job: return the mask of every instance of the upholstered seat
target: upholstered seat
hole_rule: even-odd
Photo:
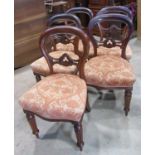
[[[43,117],[50,119],[57,119],[79,121],[85,109],[86,103],[87,88],[85,82],[77,76],[73,75],[65,74],[55,74],[44,78],[23,95],[20,99],[20,103],[24,110],[27,110],[35,113]]]
[[[85,75],[87,83],[88,84],[97,86],[102,87],[128,87],[132,86],[135,80],[135,76],[133,72],[133,70],[131,66],[128,62],[128,61],[120,57],[109,55],[110,56],[105,55],[103,56],[98,56],[91,59],[86,63],[85,68]]]
[[[56,44],[56,49],[59,51],[65,50],[66,51],[74,51],[74,47],[72,43],[65,44],[61,43],[57,43],[59,44]],[[82,45],[82,42],[81,43]]]
[[[121,56],[121,49],[118,47],[108,48],[101,46],[97,48],[97,55],[112,55]],[[60,50],[74,51],[73,44],[70,43],[66,45],[66,44],[58,43],[60,44],[57,44],[56,48],[58,49],[56,50],[62,51]],[[132,56],[132,50],[130,46],[128,45],[127,44],[126,51],[126,56],[128,60],[130,60]],[[90,57],[93,56],[94,52],[94,49],[92,43],[90,43],[90,47],[89,54]],[[80,40],[79,45],[79,51],[81,51],[82,53],[83,49],[82,43]]]
[[[38,73],[44,76],[46,76],[50,74],[50,70],[48,65],[44,57],[42,57],[38,59],[31,64],[31,69],[32,67],[33,72]],[[59,64],[55,64],[53,67],[54,71],[54,73],[74,73],[76,71],[76,67],[75,65],[69,66],[64,66]],[[69,52],[64,50],[65,51],[55,51],[50,53],[50,54],[53,58],[57,58],[61,57],[64,53],[66,53],[72,58],[75,60],[78,60],[79,59],[78,55],[74,54],[73,52]]]

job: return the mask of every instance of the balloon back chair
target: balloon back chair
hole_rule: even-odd
[[[81,15],[87,15],[88,19],[87,17],[88,21],[89,24],[89,22],[93,17],[94,16],[92,10],[88,8],[84,7],[75,7],[68,9],[66,12],[66,13],[71,14],[78,15],[76,16]],[[86,25],[82,24],[83,28],[83,31],[84,29],[87,33],[87,29],[88,25]]]
[[[70,122],[73,124],[77,139],[77,146],[79,146],[82,151],[83,143],[82,119],[85,111],[86,105],[87,91],[87,87],[85,82],[84,69],[84,64],[87,58],[89,47],[88,41],[88,37],[83,31],[78,28],[70,26],[58,26],[46,30],[41,36],[40,39],[39,44],[41,52],[47,62],[48,66],[49,66],[51,75],[47,76],[37,83],[29,90],[21,96],[19,100],[22,107],[26,115],[28,121],[32,129],[32,133],[39,137],[39,131],[37,127],[35,119],[35,115],[48,121],[57,122],[58,121],[66,122]],[[82,50],[84,51],[82,56],[77,53],[74,57],[70,57],[66,51],[59,57],[49,54],[47,50],[48,49],[47,45],[50,41],[54,43],[53,40],[61,41],[61,36],[63,41],[65,36],[67,41],[69,39],[76,40],[76,38],[82,39],[84,49]],[[60,64],[64,66],[70,66],[75,65],[77,69],[76,72],[79,75],[56,73],[55,72],[54,64]]]
[[[133,16],[131,11],[128,7],[124,6],[107,6],[98,11],[98,14],[97,12],[96,16],[104,14],[122,14],[128,16],[133,22]],[[97,54],[99,55],[110,54],[114,55],[121,56],[121,50],[120,48],[116,46],[116,47],[111,48],[109,53],[109,49],[105,47],[99,47],[98,52]],[[132,52],[133,53],[131,48],[129,44],[126,47],[126,54],[127,60],[130,60],[132,56]],[[102,94],[100,91],[100,99],[102,98]],[[124,31],[126,31],[126,27],[124,27]],[[108,91],[111,92],[113,92],[113,90]],[[89,52],[92,53],[94,52]]]
[[[93,86],[94,86],[99,89],[105,89],[109,90],[120,89],[124,89],[125,91],[125,103],[124,107],[125,115],[128,115],[129,110],[130,106],[130,102],[132,94],[133,85],[135,81],[135,76],[131,65],[127,60],[126,54],[126,50],[125,50],[127,45],[133,29],[133,25],[131,19],[124,15],[116,14],[105,14],[103,15],[99,15],[95,17],[90,21],[88,30],[89,32],[89,37],[91,40],[93,44],[94,50],[94,57],[90,59],[89,60],[86,64],[85,67],[85,74],[86,80],[88,85]],[[97,56],[97,50],[101,45],[101,47],[103,46],[109,49],[109,52],[111,52],[110,50],[115,47],[119,47],[121,50],[121,57],[119,57],[115,55],[108,54],[100,56]],[[98,28],[101,33],[100,38],[96,38],[93,34],[93,30],[94,28]],[[122,28],[121,24],[123,24],[127,27],[127,31],[124,32],[123,28]]]
[[[79,18],[74,15],[68,14],[60,14],[58,15],[52,16],[48,21],[48,27],[51,27],[59,25],[59,27],[61,23],[61,25],[65,25],[69,24],[73,26],[74,24],[75,26],[76,27],[81,28],[81,23],[79,19]],[[30,65],[37,82],[41,80],[41,76],[46,76],[50,75],[50,69],[44,57],[41,57],[35,61]],[[53,49],[52,53],[51,51],[52,49],[49,49],[50,55],[58,57],[62,55],[62,53],[66,52],[71,56],[69,57],[74,57],[74,55],[72,51],[74,48],[73,44],[67,41],[66,42],[66,38],[61,38],[62,43],[60,42],[57,43],[55,42],[52,47]],[[61,66],[56,64],[55,69],[58,72],[65,73],[69,73],[74,71],[75,67],[70,66],[68,67]],[[62,45],[67,45],[63,47],[64,48],[59,49],[60,45],[62,47]],[[57,40],[53,40],[53,42]]]
[[[99,12],[95,15],[107,14],[112,13],[116,13],[126,15],[131,19],[133,20],[133,16],[131,11],[128,7],[124,6],[108,6],[106,7],[105,7],[98,11]]]
[[[123,6],[109,6],[105,7],[98,11],[98,14],[97,12],[96,16],[104,14],[122,14],[128,16],[132,21],[133,19],[132,13],[127,7]],[[114,55],[121,56],[121,51],[119,47],[114,47],[110,49],[110,51],[109,53],[109,49],[105,47],[101,46],[103,47],[100,46],[97,50],[97,55],[102,55],[109,54]],[[133,53],[131,48],[130,45],[127,45],[126,50],[126,56],[128,60],[130,60],[132,56],[132,52]],[[92,45],[91,47],[90,49],[90,53],[89,51],[90,55],[93,55],[94,50]],[[126,29],[124,26],[124,31],[126,31]],[[101,31],[100,33],[102,33]]]

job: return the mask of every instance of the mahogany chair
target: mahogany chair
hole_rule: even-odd
[[[98,14],[97,12],[96,16],[104,14],[122,14],[128,16],[133,22],[133,15],[131,11],[128,7],[124,6],[107,6],[98,11]],[[110,49],[110,53],[109,51],[108,53],[109,49],[105,47],[98,47],[100,48],[98,52],[98,55],[109,54],[118,55],[116,56],[121,56],[121,51],[119,47],[114,47]],[[133,53],[131,48],[130,45],[127,45],[126,50],[126,56],[128,60],[130,60],[132,56],[132,52]],[[100,98],[99,96],[100,100],[102,98],[102,94],[100,91]],[[109,93],[112,93],[113,91],[114,90],[110,90]],[[126,28],[124,28],[124,31],[126,31]]]
[[[107,14],[112,13],[114,14],[115,13],[126,15],[132,20],[133,20],[133,16],[131,11],[128,7],[124,6],[107,6],[98,11],[99,12],[95,15]]]
[[[58,14],[60,15],[55,15],[50,18],[47,23],[48,27],[56,26],[62,24],[60,25],[65,24],[63,25],[70,24],[77,26],[75,27],[81,28],[81,23],[79,19],[79,18],[74,15],[68,14]],[[30,65],[37,82],[41,80],[41,76],[46,76],[50,75],[50,69],[47,63],[43,57],[41,57],[35,61]],[[53,50],[55,50],[51,52],[52,49],[49,49],[50,54],[53,55],[61,56],[61,54],[65,51],[67,51],[70,56],[73,57],[74,57],[73,51],[74,47],[72,43],[67,41],[65,42],[66,37],[65,39],[62,40],[62,42],[55,43],[53,47]],[[72,66],[66,67],[62,67],[64,66],[57,65],[55,68],[56,72],[65,73],[70,73],[74,72],[76,68]],[[64,47],[62,48],[61,48],[62,46]],[[66,45],[64,46],[62,45]],[[54,43],[54,40],[53,41]]]
[[[73,124],[77,140],[77,146],[82,150],[84,144],[83,139],[82,121],[85,110],[87,107],[86,101],[87,97],[87,88],[85,80],[84,69],[84,65],[88,55],[89,48],[89,44],[87,44],[88,40],[88,36],[80,29],[76,27],[68,26],[58,26],[46,30],[41,36],[39,42],[40,50],[46,61],[50,69],[51,75],[44,78],[36,84],[29,90],[20,97],[20,103],[26,115],[26,117],[32,129],[32,132],[38,139],[39,135],[39,131],[35,120],[35,116],[39,116],[41,118],[48,121],[57,122],[61,121],[64,122],[70,122]],[[51,40],[53,46],[54,43],[53,40],[61,41],[61,37],[64,39],[65,36],[68,41],[68,35],[73,36],[71,41],[76,40],[77,38],[81,39],[84,47],[83,51],[84,51],[82,56],[77,52],[73,59],[66,51],[59,57],[49,54],[48,51],[47,45]],[[65,66],[76,66],[78,75],[55,73],[54,65],[59,64]]]
[[[94,49],[94,53],[93,58],[89,59],[85,66],[85,74],[86,80],[88,85],[93,86],[99,89],[106,89],[108,90],[121,89],[125,90],[125,101],[124,108],[125,114],[127,117],[130,107],[130,102],[132,94],[133,85],[135,81],[135,76],[131,65],[127,60],[126,54],[126,50],[125,50],[133,30],[133,25],[131,19],[124,15],[118,14],[102,14],[104,15],[99,15],[95,17],[90,21],[88,30],[89,32],[89,37],[91,40],[93,44]],[[101,45],[101,47],[103,46],[109,49],[109,52],[111,52],[110,49],[116,47],[116,46],[121,49],[121,57],[119,57],[115,55],[109,54],[98,56],[97,55],[97,50]],[[96,28],[100,29],[99,32],[102,32],[99,39],[94,37],[93,33],[93,29]],[[118,23],[123,24],[127,27],[127,31],[124,32],[122,27],[121,26],[120,28]]]
[[[103,8],[96,14],[97,17],[97,15],[113,13],[122,14],[126,15],[130,18],[132,19],[132,14],[131,12],[127,7],[123,6],[107,6]],[[66,11],[66,13],[76,14],[76,15],[81,13],[89,15],[89,19],[90,21],[93,17],[93,13],[89,8],[81,7],[75,7],[77,8],[72,8]],[[117,47],[111,48],[110,51],[112,52],[109,52],[109,49],[105,47],[102,46],[97,49],[98,50],[97,55],[103,55],[110,54],[120,56],[121,54],[121,52],[119,48]],[[132,56],[132,50],[130,46],[128,45],[127,44],[126,51],[127,59],[130,60]],[[89,58],[93,57],[94,51],[93,45],[92,44],[90,40],[90,45]],[[81,43],[79,40],[79,51],[82,51],[82,47],[83,48]],[[66,47],[62,45],[60,45],[59,48],[60,51],[62,49]],[[87,27],[82,28],[88,33]],[[66,48],[71,49],[70,45],[69,47]]]
[[[66,13],[71,14],[73,14],[77,16],[80,15],[88,15],[86,16],[90,19],[88,19],[88,24],[89,22],[94,16],[92,10],[86,7],[75,7],[68,9],[66,12]],[[82,27],[83,25],[83,30],[87,32],[87,28],[88,26],[83,24]],[[81,22],[82,24],[82,21]]]
[[[89,8],[83,7],[74,7],[69,9],[65,12],[68,14],[76,15],[77,16],[80,20],[81,22],[82,27],[81,27],[87,34],[87,27],[89,27],[83,24],[82,25],[82,21],[81,18],[79,18],[79,14],[80,15],[87,15],[89,19],[88,18],[88,23],[93,17],[93,13]],[[74,50],[71,44],[66,45],[62,44],[59,44],[57,47],[58,50],[62,50],[63,49],[74,51]],[[79,50],[82,54],[82,48],[83,50],[82,43],[81,41],[80,41],[78,42],[79,46]]]
[[[72,14],[77,16],[78,17],[84,15],[85,15],[89,18],[87,18],[88,22],[89,24],[89,22],[94,16],[92,10],[86,7],[74,7],[69,9],[65,12],[68,14]],[[73,51],[73,47],[72,49],[71,45],[69,45],[67,46],[62,44],[58,46],[58,50],[61,50],[67,47],[68,49]],[[85,23],[84,25],[81,18],[79,18],[81,21],[82,28],[87,34],[88,32],[88,27]],[[81,40],[80,42],[79,40],[79,47],[78,47],[80,52],[82,53],[82,48],[83,50],[82,44]],[[89,54],[90,56],[92,52],[89,52]],[[91,50],[92,48],[92,44],[90,48]]]
[[[104,14],[123,14],[127,16],[132,20],[133,20],[132,12],[126,7],[124,6],[107,6],[103,8],[99,11],[98,12],[96,15],[96,16]],[[97,55],[103,55],[110,54],[114,55],[121,56],[121,51],[118,47],[114,47],[110,49],[110,53],[109,50],[109,49],[105,47],[101,46],[103,47],[99,47],[97,50]],[[126,55],[128,60],[130,60],[132,56],[132,50],[130,46],[128,45],[127,44],[126,51]],[[93,46],[91,44],[90,49],[89,55],[92,56],[94,52]],[[124,30],[125,32],[125,29]]]

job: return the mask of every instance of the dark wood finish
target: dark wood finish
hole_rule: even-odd
[[[84,64],[87,59],[89,50],[89,44],[87,44],[89,39],[87,35],[79,28],[71,26],[56,26],[58,27],[53,27],[48,29],[40,36],[39,45],[42,55],[44,56],[49,66],[51,74],[53,74],[53,65],[56,63],[66,66],[73,65],[73,64],[77,65],[77,74],[82,78],[85,80],[84,71]],[[52,41],[55,39],[57,39],[57,34],[59,39],[60,36],[64,37],[64,34],[69,34],[67,33],[77,36],[73,38],[76,40],[76,37],[79,37],[80,40],[82,40],[84,49],[83,51],[83,55],[81,56],[79,53],[79,57],[78,61],[73,59],[68,55],[67,54],[63,54],[59,59],[55,59],[50,56],[47,51],[46,44],[46,42],[49,38],[51,42],[52,42],[51,47],[55,45],[52,45],[56,43]],[[80,120],[80,121],[63,120],[49,119],[43,117],[33,112],[24,110],[24,111],[26,114],[27,119],[32,129],[33,134],[34,134],[38,137],[39,137],[38,133],[39,131],[36,124],[35,119],[35,115],[36,115],[45,120],[55,122],[59,121],[66,122],[71,122],[74,126],[75,133],[77,138],[77,146],[80,148],[81,152],[84,144],[83,139],[82,118],[83,120],[84,111]],[[36,75],[38,82],[40,79],[40,74],[38,78],[38,74],[35,74],[35,77]],[[88,103],[89,104],[87,101],[85,108],[88,107]],[[77,44],[74,45],[77,46]]]
[[[100,10],[99,11],[97,14],[98,15],[106,14],[111,13],[115,13],[127,15],[130,19],[133,19],[133,16],[131,10],[130,11],[127,7],[123,6],[106,6],[108,7],[103,8]]]
[[[58,26],[63,25],[75,25],[76,27],[83,28],[81,27],[81,23],[79,19],[79,18],[72,14],[68,14],[64,13],[65,14],[61,14],[55,15],[53,16],[48,19],[47,25],[48,29],[50,27],[56,26],[58,24],[60,25]],[[65,45],[66,42],[66,44],[70,42],[71,41],[65,34],[63,37],[62,34],[59,38]],[[45,76],[38,73],[36,73],[34,72],[35,77],[37,82],[41,80],[41,76]],[[53,43],[54,41],[53,46],[55,51],[56,49],[56,42],[57,44],[60,40],[58,42],[57,39],[53,39]],[[71,58],[67,56],[67,60],[68,59],[70,63],[72,63],[72,59],[69,59]],[[77,50],[77,46],[79,45],[76,45],[75,48],[75,54]],[[52,59],[57,62],[60,60],[58,59]],[[64,59],[64,55],[61,59],[61,63]],[[75,42],[74,41],[74,44],[77,44]],[[67,40],[67,41],[65,40],[66,38]],[[51,48],[52,47],[48,48],[51,49]],[[48,51],[51,52],[51,51],[52,50]],[[73,43],[73,39],[72,41]]]
[[[116,47],[114,46],[119,46],[121,49],[122,54],[121,55],[122,58],[126,59],[126,47],[128,43],[130,38],[133,31],[133,27],[132,20],[128,17],[126,15],[116,14],[103,14],[95,17],[89,22],[88,32],[89,36],[90,39],[93,44],[94,49],[94,53],[93,57],[97,56],[97,49],[99,46],[103,46],[109,48]],[[99,87],[93,86],[100,90],[101,89],[113,90],[114,89],[124,89],[125,91],[125,104],[124,109],[126,117],[128,114],[130,103],[132,94],[132,90],[131,92],[133,86],[129,87]],[[93,29],[97,27],[95,26],[98,25],[98,27],[100,34],[100,39],[98,40],[96,40],[93,34]],[[121,26],[118,26],[124,24],[126,28],[126,31],[123,30],[125,29]],[[106,22],[106,24],[101,24],[104,22]],[[118,34],[117,32],[118,30]]]
[[[24,110],[24,111],[26,115],[26,117],[29,123],[32,130],[32,132],[35,136],[36,135],[37,138],[39,138],[39,133],[38,135],[39,131],[39,128],[38,130],[37,125],[35,119],[35,115],[32,113]]]
[[[89,0],[89,6],[88,4],[89,7],[92,11],[94,15],[95,17],[98,12],[100,10],[104,7],[108,6],[110,1],[108,0]],[[95,35],[99,35],[99,33],[95,28],[93,32],[94,34]]]
[[[127,116],[130,109],[130,105],[132,94],[132,89],[125,89],[125,103],[124,107],[125,115]]]
[[[60,24],[63,25],[69,25],[69,23],[72,27],[73,25],[80,28],[81,28],[81,22],[79,18],[72,14],[62,13],[64,14],[61,14],[55,15],[48,19],[48,24],[47,22],[48,27],[52,27],[52,26]]]
[[[86,112],[90,112],[91,110],[89,102],[88,95],[87,96],[87,100],[86,103],[87,101],[86,108]]]
[[[122,50],[122,55],[121,53],[122,58],[126,59],[126,47],[129,41],[131,35],[133,31],[133,26],[132,22],[127,16],[119,14],[102,14],[104,15],[99,15],[95,17],[90,21],[88,30],[89,34],[89,37],[93,44],[94,48],[94,56],[97,56],[97,49],[99,46],[103,46],[109,48],[111,48],[117,46],[121,48]],[[98,27],[100,34],[100,39],[99,41],[95,39],[95,38],[93,35],[93,29],[96,29],[96,25],[98,25]],[[126,34],[122,33],[124,29],[120,26],[118,26],[123,24],[125,24],[128,29],[125,33]],[[116,22],[119,23],[117,22],[121,23],[119,25],[117,24],[116,26]],[[105,23],[107,24],[104,24]],[[104,27],[105,26],[107,27]]]
[[[80,18],[83,28],[83,29],[87,31],[88,24],[89,22],[93,17],[94,16],[92,10],[88,8],[84,7],[73,7],[75,8],[68,9],[66,12],[66,13],[71,14],[75,14],[76,15]]]
[[[53,65],[56,63],[60,63],[64,61],[64,58],[67,58],[68,64],[66,65],[76,65],[78,69],[79,75],[81,78],[85,79],[84,72],[84,65],[87,59],[89,50],[89,45],[88,43],[89,39],[87,35],[80,29],[76,27],[68,26],[59,26],[51,28],[48,29],[41,35],[39,43],[40,49],[48,64],[50,69],[50,73],[53,74]],[[54,58],[53,58],[49,55],[45,45],[47,40],[50,39],[51,41],[58,38],[58,39],[61,43],[60,37],[67,37],[65,36],[69,34],[69,35],[72,34],[76,37],[72,38],[71,36],[72,40],[68,40],[70,38],[67,38],[67,42],[67,43],[72,42],[75,48],[75,49],[79,49],[78,48],[77,44],[74,44],[74,39],[76,43],[76,40],[78,36],[79,39],[82,40],[83,46],[83,54],[82,56],[78,50],[76,50],[76,54],[79,56],[78,63],[76,61],[78,60],[73,60],[69,55],[65,54],[62,55],[59,59],[59,61]],[[50,45],[53,46],[53,45],[54,44]],[[54,41],[53,43],[55,43]],[[59,36],[56,36],[57,35]],[[64,41],[64,38],[63,39]]]
[[[77,146],[80,147],[81,152],[84,144],[83,139],[83,134],[82,123],[80,122],[76,122],[78,123],[74,123],[74,130],[76,135],[77,141]]]
[[[24,110],[23,110],[26,115],[26,117],[28,121],[28,123],[29,123],[32,130],[32,132],[38,139],[39,137],[39,130],[36,123],[35,118],[35,116],[37,116],[42,119],[50,122],[68,122],[72,124],[73,124],[75,133],[77,140],[77,145],[80,149],[82,151],[84,143],[83,140],[83,133],[82,122],[84,114],[83,112],[83,114],[80,121],[78,122],[69,120],[55,119],[48,119],[41,116],[37,114],[30,111]]]
[[[41,79],[41,75],[37,73],[33,72],[34,75],[36,79],[36,82],[39,82]]]
[[[44,30],[46,26],[47,16],[46,14],[44,5],[43,0],[15,0],[14,3],[15,7],[14,26],[15,40],[14,44],[15,44],[14,48],[15,52],[15,66],[13,67],[18,68],[24,66],[27,64],[28,64],[35,60],[41,56],[40,53],[38,44],[38,40],[40,36],[40,33]]]

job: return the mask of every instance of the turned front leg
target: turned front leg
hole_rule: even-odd
[[[39,128],[38,130],[35,118],[35,115],[29,112],[25,111],[24,111],[26,115],[26,117],[29,123],[32,130],[32,132],[35,136],[36,135],[37,138],[39,138],[39,133],[38,135],[39,131]]]
[[[41,75],[36,73],[34,73],[35,79],[36,77],[36,82],[39,82],[41,79]]]
[[[130,112],[130,104],[132,96],[132,89],[126,89],[125,92],[125,103],[124,108],[125,114],[127,117],[129,110]]]
[[[80,148],[81,152],[84,144],[83,139],[83,134],[82,123],[80,122],[76,122],[78,123],[74,123],[74,130],[76,135],[77,141],[77,146]]]
[[[87,94],[86,106],[86,112],[90,112],[91,110],[89,103],[88,95]]]

